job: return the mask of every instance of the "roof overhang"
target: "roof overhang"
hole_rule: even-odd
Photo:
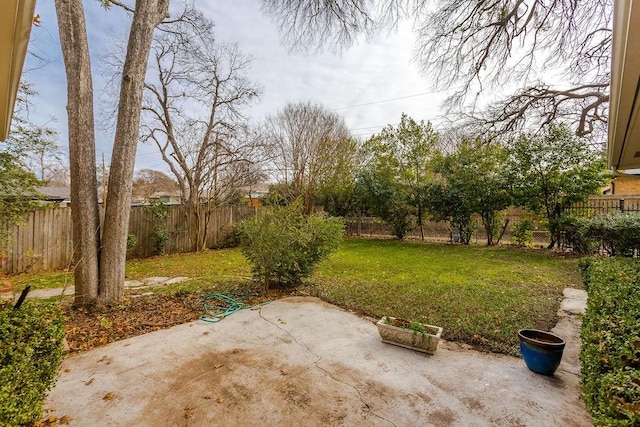
[[[640,0],[616,0],[614,8],[613,37],[611,76],[610,105],[608,139],[608,165],[616,170],[640,169],[640,123],[639,119],[640,103]]]
[[[2,0],[2,13],[0,13],[0,141],[7,140],[19,83],[25,59],[32,26],[36,0]]]

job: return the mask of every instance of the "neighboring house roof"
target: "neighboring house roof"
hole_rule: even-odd
[[[635,169],[640,168],[640,20],[640,3],[627,0],[616,0],[614,7],[613,38],[611,75],[610,105],[608,137],[608,165],[619,170]]]
[[[38,192],[44,197],[45,200],[52,201],[70,201],[70,188],[62,186],[46,186],[38,188]]]
[[[0,13],[0,142],[7,139],[14,108],[19,83],[25,58],[34,16],[36,0],[2,0],[2,13]]]
[[[149,198],[158,198],[165,197],[176,198],[180,198],[181,196],[181,192],[179,191],[170,192],[160,191],[161,192],[156,192],[150,195]]]
[[[270,184],[266,183],[261,183],[250,186],[246,186],[240,187],[237,189],[250,197],[255,198],[263,197],[269,193]]]

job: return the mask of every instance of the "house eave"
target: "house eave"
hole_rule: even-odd
[[[7,140],[19,84],[25,59],[34,15],[36,0],[3,0],[2,14],[0,12],[0,141]]]
[[[608,164],[613,170],[635,169],[640,168],[640,122],[638,116],[640,109],[640,2],[632,0],[616,0],[614,8],[613,37],[611,72],[610,105],[608,136]]]

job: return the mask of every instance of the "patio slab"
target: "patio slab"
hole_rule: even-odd
[[[519,358],[479,352],[466,346],[442,341],[433,356],[381,343],[374,322],[313,298],[296,297],[276,301],[258,309],[241,311],[217,323],[193,322],[121,341],[67,358],[63,363],[60,376],[48,397],[47,405],[57,417],[67,416],[71,425],[147,426],[170,425],[281,425],[430,426],[589,426],[591,421],[580,399],[579,380],[573,358],[566,359],[552,378],[530,372]],[[567,343],[568,349],[580,344],[571,338]],[[565,312],[562,316],[576,316]]]

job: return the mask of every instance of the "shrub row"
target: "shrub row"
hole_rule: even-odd
[[[590,218],[567,216],[563,217],[559,220],[558,227],[563,233],[565,246],[573,248],[574,251],[585,254],[593,253],[600,247],[610,255],[634,256],[640,254],[640,212],[631,212],[625,213],[615,212]]]
[[[64,333],[62,317],[55,305],[39,301],[35,302],[27,300],[20,309],[14,311],[12,305],[4,301],[0,301],[0,369],[0,426],[28,425],[40,419],[47,390],[51,387],[56,377],[63,352],[63,342]]]
[[[583,320],[581,334],[582,344],[580,357],[582,366],[582,385],[585,403],[593,418],[596,425],[618,426],[640,425],[640,310],[640,261],[633,259],[616,258],[602,259],[591,258],[580,261],[585,284],[588,290],[588,302],[585,316]]]

